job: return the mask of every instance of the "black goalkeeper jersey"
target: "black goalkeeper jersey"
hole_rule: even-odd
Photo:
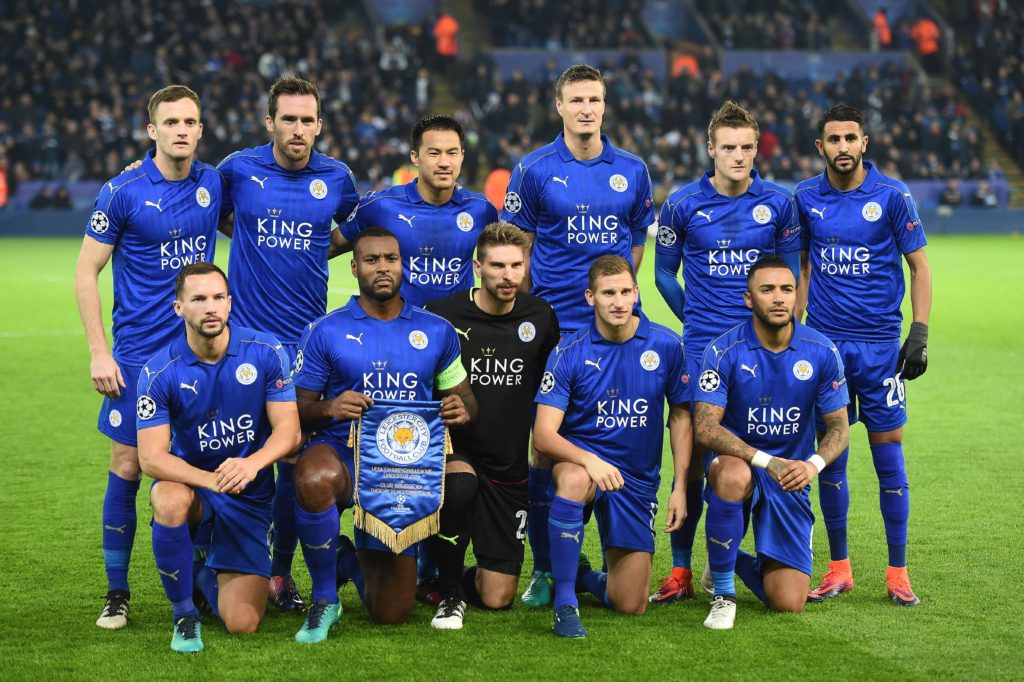
[[[529,441],[535,411],[533,402],[548,356],[559,341],[559,326],[553,309],[544,299],[528,294],[519,294],[510,313],[497,316],[482,311],[473,301],[474,289],[428,302],[424,308],[445,318],[455,326],[461,346],[461,357],[479,405],[478,417],[468,427],[451,429],[454,449],[482,467],[484,474],[498,482],[521,482],[528,477]]]

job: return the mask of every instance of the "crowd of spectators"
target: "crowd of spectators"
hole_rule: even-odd
[[[188,84],[202,96],[204,133],[199,149],[202,159],[214,164],[236,149],[265,143],[266,87],[284,73],[298,73],[317,83],[324,99],[324,127],[318,148],[349,163],[360,180],[375,182],[385,178],[406,159],[408,131],[418,117],[429,109],[431,93],[427,64],[435,48],[428,26],[373,31],[360,3],[324,3],[307,0],[250,3],[185,0],[181,2],[78,0],[45,3],[11,0],[0,7],[0,159],[6,159],[10,184],[29,179],[105,179],[119,173],[126,160],[139,158],[151,145],[146,133],[146,99],[156,90],[173,81]]]
[[[648,46],[652,43],[642,20],[644,0],[563,0],[556,2],[549,0],[475,0],[475,6],[479,15],[487,21],[494,46],[555,49],[614,48]]]
[[[870,141],[867,158],[875,160],[884,172],[899,178],[986,178],[989,172],[982,154],[979,131],[964,120],[965,105],[952,86],[931,93],[915,72],[892,64],[870,65],[829,81],[786,81],[772,74],[758,75],[744,70],[726,77],[713,68],[703,68],[695,75],[685,69],[661,87],[650,72],[630,58],[600,65],[609,83],[604,127],[615,144],[645,158],[660,192],[699,176],[710,164],[706,152],[706,126],[712,112],[726,99],[733,99],[756,114],[761,132],[757,167],[763,176],[779,181],[797,181],[823,170],[822,162],[814,146],[817,121],[824,109],[839,100],[853,104],[865,110]],[[524,154],[554,138],[562,128],[554,108],[552,85],[558,73],[552,60],[533,75],[517,70],[502,80],[485,57],[479,57],[458,80],[460,97],[469,105],[466,114],[477,122],[489,166],[512,167]]]
[[[408,158],[407,134],[416,119],[431,108],[432,79],[441,78],[431,23],[400,29],[372,28],[359,3],[322,3],[308,0],[217,3],[189,0],[171,6],[152,0],[129,1],[73,0],[51,3],[11,0],[0,11],[0,169],[5,171],[9,189],[24,179],[101,180],[116,175],[127,161],[140,157],[151,145],[146,133],[145,98],[168,82],[186,82],[202,95],[204,128],[200,157],[214,164],[234,150],[263,143],[266,86],[283,73],[301,74],[319,84],[324,101],[324,127],[317,148],[348,163],[361,183],[385,185]],[[735,100],[756,114],[761,128],[758,167],[764,177],[791,183],[821,171],[823,165],[813,145],[817,116],[830,104],[843,100],[865,109],[870,137],[869,155],[886,173],[903,178],[988,178],[979,132],[965,121],[965,102],[952,86],[932,92],[914,71],[891,64],[868,65],[829,81],[797,81],[743,71],[724,77],[708,52],[660,83],[628,47],[647,40],[621,29],[640,0],[612,0],[626,14],[599,10],[598,0],[569,0],[561,5],[537,0],[478,0],[481,11],[521,44],[525,36],[566,47],[625,45],[616,61],[600,65],[609,81],[605,128],[615,144],[646,159],[661,197],[673,186],[699,176],[708,166],[705,126],[710,115],[726,98]],[[510,168],[525,154],[556,137],[562,126],[553,106],[553,84],[561,70],[552,59],[535,72],[516,71],[503,80],[485,51],[446,75],[464,107],[455,113],[467,126],[468,152],[462,178],[475,188],[485,180],[476,166]],[[993,110],[994,124],[1024,152],[1020,11],[1001,6],[996,15],[978,14],[979,34],[989,38],[960,48],[961,85]],[[789,0],[796,15],[819,0]],[[602,25],[608,16],[617,18],[607,27],[616,37],[604,36]]]
[[[720,43],[727,49],[802,49],[829,50],[832,45],[832,34],[824,19],[834,13],[835,0],[780,0],[768,3],[758,0],[732,0],[726,3],[715,0],[696,0],[695,7],[707,20]]]
[[[964,8],[968,15],[962,18],[964,29],[959,31],[953,68],[960,87],[971,99],[977,112],[987,118],[1010,156],[1018,160],[1024,159],[1024,8],[1019,3],[979,0]]]

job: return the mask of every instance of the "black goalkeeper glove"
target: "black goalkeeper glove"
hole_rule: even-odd
[[[920,322],[912,322],[908,335],[899,353],[897,364],[897,373],[900,373],[903,379],[909,381],[917,378],[924,374],[927,368],[927,351],[928,325]]]

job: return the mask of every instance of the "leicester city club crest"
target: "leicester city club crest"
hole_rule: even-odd
[[[518,328],[518,335],[521,341],[528,342],[534,339],[536,335],[536,329],[533,323],[528,321],[520,324]]]
[[[199,206],[205,208],[209,206],[211,201],[211,196],[209,192],[206,188],[201,186],[195,191],[195,200]]]
[[[862,209],[862,217],[869,222],[875,222],[882,216],[882,210],[880,204],[872,201],[864,205]]]
[[[408,338],[410,345],[418,350],[421,350],[427,347],[429,341],[427,336],[423,331],[415,330],[410,333]]]
[[[628,188],[628,182],[624,175],[618,174],[613,174],[609,180],[609,184],[612,189],[617,192],[625,192]]]
[[[426,422],[422,417],[411,412],[399,412],[390,415],[381,422],[377,429],[376,436],[376,441],[379,451],[388,459],[398,464],[407,465],[415,462],[422,458],[427,451],[430,443],[430,431]]]
[[[640,355],[640,364],[643,369],[649,371],[655,371],[660,365],[660,356],[655,350],[648,350]]]
[[[255,382],[258,376],[257,368],[250,363],[244,363],[236,369],[235,375],[238,382],[243,385],[250,385]]]
[[[773,216],[771,210],[767,205],[759,204],[752,210],[752,218],[758,223],[763,225],[769,222]]]
[[[460,212],[457,217],[456,224],[459,230],[465,232],[470,232],[474,226],[474,219],[472,215],[467,212]]]
[[[803,360],[798,360],[793,367],[793,373],[796,378],[802,381],[810,379],[813,374],[813,367],[810,362]]]
[[[326,197],[328,192],[328,188],[325,182],[320,179],[315,179],[310,182],[309,189],[312,196],[318,200]]]

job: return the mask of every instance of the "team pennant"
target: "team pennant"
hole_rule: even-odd
[[[398,401],[376,400],[360,419],[352,422],[348,445],[353,447],[355,466],[354,525],[375,537],[397,555],[411,545],[436,533],[440,524],[439,514],[444,498],[444,472],[446,457],[452,450],[448,431],[440,417],[440,403],[436,401]]]

